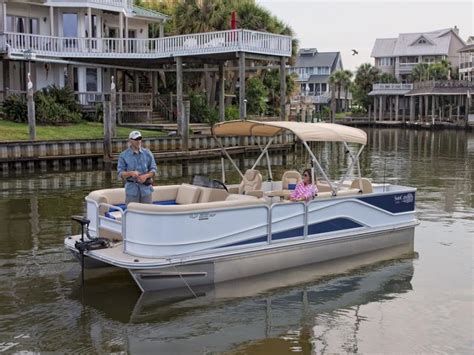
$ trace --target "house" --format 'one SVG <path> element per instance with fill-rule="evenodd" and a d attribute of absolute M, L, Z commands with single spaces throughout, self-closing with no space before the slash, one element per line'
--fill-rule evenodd
<path fill-rule="evenodd" d="M 315 48 L 304 48 L 299 50 L 296 62 L 288 71 L 298 75 L 297 81 L 300 85 L 300 89 L 301 95 L 312 97 L 314 104 L 328 104 L 331 98 L 330 86 L 328 82 L 330 75 L 336 71 L 343 69 L 342 59 L 340 52 L 320 52 Z M 341 97 L 343 101 L 345 97 L 345 94 L 342 90 Z M 349 92 L 349 99 L 351 97 Z"/>
<path fill-rule="evenodd" d="M 470 36 L 467 41 L 467 44 L 459 50 L 459 60 L 460 64 L 459 69 L 459 79 L 461 80 L 474 81 L 474 36 Z"/>
<path fill-rule="evenodd" d="M 1 31 L 3 35 L 4 54 L 1 62 L 0 79 L 0 88 L 3 92 L 10 91 L 26 91 L 27 75 L 29 71 L 35 90 L 53 84 L 60 86 L 70 85 L 76 92 L 100 92 L 110 90 L 111 75 L 115 75 L 117 82 L 117 89 L 125 91 L 151 91 L 151 76 L 149 72 L 136 68 L 130 62 L 119 65 L 112 65 L 104 59 L 108 57 L 120 57 L 122 53 L 132 53 L 140 49 L 149 36 L 149 30 L 153 25 L 163 37 L 163 26 L 168 17 L 160 13 L 144 9 L 133 4 L 133 0 L 85 0 L 74 2 L 66 0 L 45 0 L 25 2 L 20 0 L 1 2 Z"/>
<path fill-rule="evenodd" d="M 126 103 L 130 107 L 162 108 L 164 114 L 184 120 L 183 99 L 183 67 L 189 63 L 199 64 L 212 63 L 224 70 L 227 61 L 239 59 L 241 77 L 245 78 L 246 60 L 284 63 L 291 55 L 292 37 L 242 29 L 175 36 L 164 36 L 164 23 L 170 19 L 163 14 L 134 5 L 134 0 L 81 0 L 77 1 L 63 0 L 0 0 L 0 100 L 11 93 L 25 94 L 29 72 L 34 91 L 52 84 L 62 87 L 67 85 L 73 89 L 81 104 L 90 106 L 103 102 L 107 93 L 111 93 L 111 80 L 114 76 L 117 93 L 121 91 L 117 103 L 121 111 Z M 169 102 L 158 96 L 159 73 L 165 69 L 176 72 L 176 100 L 168 95 Z M 245 85 L 240 85 L 239 104 L 241 117 L 245 117 Z M 224 110 L 223 104 L 219 113 L 223 120 Z M 218 92 L 224 98 L 224 90 Z M 285 69 L 280 74 L 285 76 Z M 144 116 L 139 111 L 137 116 Z"/>
<path fill-rule="evenodd" d="M 414 66 L 419 63 L 432 63 L 440 61 L 444 59 L 448 60 L 454 68 L 459 68 L 459 56 L 458 51 L 465 45 L 464 42 L 460 37 L 458 27 L 443 29 L 429 32 L 409 33 L 401 33 L 395 38 L 386 38 L 376 39 L 371 55 L 375 60 L 375 65 L 380 71 L 394 75 L 400 82 L 405 83 L 411 82 L 410 78 L 410 74 Z"/>

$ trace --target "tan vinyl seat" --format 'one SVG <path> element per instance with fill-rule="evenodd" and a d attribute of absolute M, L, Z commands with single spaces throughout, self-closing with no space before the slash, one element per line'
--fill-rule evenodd
<path fill-rule="evenodd" d="M 365 178 L 360 178 L 362 179 L 354 179 L 350 187 L 352 189 L 357 189 L 362 190 L 363 195 L 364 194 L 371 193 L 373 192 L 373 189 L 372 184 L 369 179 Z M 360 180 L 360 184 L 359 185 L 359 180 Z M 362 188 L 360 187 L 361 185 L 362 187 Z"/>
<path fill-rule="evenodd" d="M 289 184 L 297 184 L 302 181 L 302 179 L 301 174 L 297 171 L 293 170 L 289 170 L 284 173 L 282 177 L 282 189 L 285 190 L 289 190 Z"/>
<path fill-rule="evenodd" d="M 179 186 L 176 198 L 176 203 L 179 205 L 185 205 L 197 203 L 198 201 L 201 190 L 199 187 L 187 184 L 183 184 Z"/>
<path fill-rule="evenodd" d="M 250 195 L 233 194 L 229 194 L 226 198 L 225 201 L 233 201 L 238 200 L 245 201 L 249 201 L 258 199 L 258 197 Z"/>
<path fill-rule="evenodd" d="M 262 186 L 262 176 L 258 170 L 252 169 L 248 169 L 245 173 L 242 181 L 239 187 L 238 192 L 240 194 L 253 194 L 253 192 L 261 192 Z M 262 196 L 257 196 L 260 197 Z"/>

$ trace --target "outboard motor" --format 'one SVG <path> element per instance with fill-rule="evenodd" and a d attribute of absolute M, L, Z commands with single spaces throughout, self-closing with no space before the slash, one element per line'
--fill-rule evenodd
<path fill-rule="evenodd" d="M 78 222 L 81 226 L 81 241 L 77 241 L 75 244 L 75 247 L 79 252 L 81 256 L 81 284 L 84 285 L 84 252 L 86 251 L 107 248 L 110 246 L 109 240 L 104 238 L 92 238 L 89 233 L 89 228 L 90 220 L 83 216 L 76 215 L 71 217 L 73 221 Z M 86 227 L 85 232 L 88 240 L 84 240 L 84 227 Z"/>

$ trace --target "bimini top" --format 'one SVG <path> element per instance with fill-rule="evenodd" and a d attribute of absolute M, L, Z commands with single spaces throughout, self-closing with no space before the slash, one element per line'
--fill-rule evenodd
<path fill-rule="evenodd" d="M 297 137 L 303 141 L 326 141 L 339 142 L 356 143 L 366 145 L 367 141 L 367 134 L 362 130 L 337 124 L 327 123 L 310 123 L 282 121 L 268 121 L 264 122 L 247 120 L 234 120 L 215 124 L 212 128 L 212 132 L 216 137 L 235 136 L 261 136 L 272 137 L 281 133 L 286 130 L 293 132 Z"/>

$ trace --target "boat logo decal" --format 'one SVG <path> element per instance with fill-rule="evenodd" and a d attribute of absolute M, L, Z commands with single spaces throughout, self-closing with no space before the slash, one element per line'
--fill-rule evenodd
<path fill-rule="evenodd" d="M 407 193 L 409 194 L 394 196 L 394 200 L 395 204 L 399 204 L 401 202 L 407 204 L 409 204 L 413 202 L 414 201 L 414 197 L 412 193 Z"/>
<path fill-rule="evenodd" d="M 217 214 L 216 213 L 212 213 L 204 212 L 205 213 L 200 213 L 192 214 L 191 213 L 190 218 L 194 219 L 198 218 L 197 219 L 201 221 L 202 220 L 208 220 L 208 219 L 213 217 Z"/>

